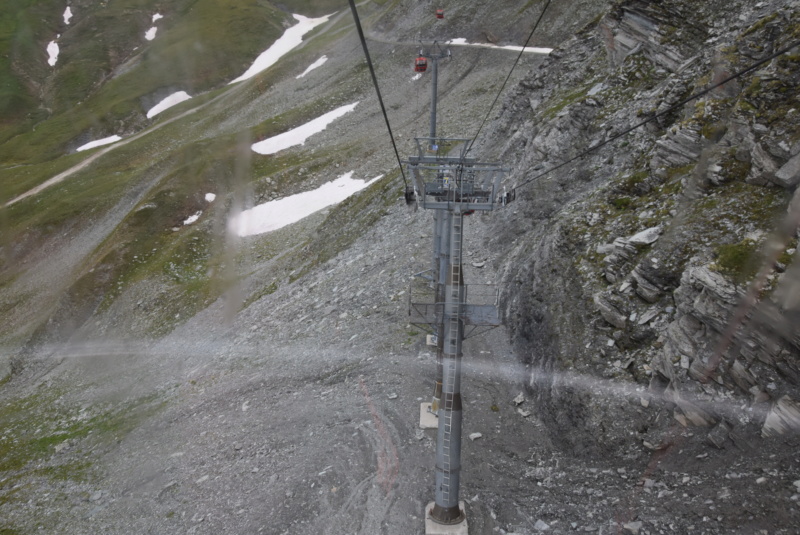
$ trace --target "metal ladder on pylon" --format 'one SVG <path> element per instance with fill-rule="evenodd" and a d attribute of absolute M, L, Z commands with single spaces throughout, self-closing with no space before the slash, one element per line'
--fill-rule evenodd
<path fill-rule="evenodd" d="M 454 387 L 455 383 L 458 352 L 460 331 L 459 327 L 461 311 L 462 287 L 461 259 L 463 214 L 458 210 L 454 210 L 452 214 L 451 233 L 450 241 L 451 251 L 450 295 L 448 296 L 449 336 L 447 343 L 447 350 L 449 354 L 448 364 L 444 381 L 445 389 L 442 393 L 444 400 L 443 464 L 442 494 L 445 501 L 449 501 L 451 477 L 450 448 L 452 433 L 452 424 L 454 400 Z"/>

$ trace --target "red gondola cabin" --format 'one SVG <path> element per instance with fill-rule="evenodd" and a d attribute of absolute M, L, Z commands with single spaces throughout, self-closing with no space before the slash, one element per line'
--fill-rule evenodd
<path fill-rule="evenodd" d="M 436 18 L 441 19 L 445 18 L 444 17 L 444 10 L 442 9 L 436 9 Z"/>
<path fill-rule="evenodd" d="M 414 68 L 415 72 L 425 72 L 427 68 L 427 60 L 425 57 L 419 56 L 421 57 L 417 57 L 414 64 Z"/>

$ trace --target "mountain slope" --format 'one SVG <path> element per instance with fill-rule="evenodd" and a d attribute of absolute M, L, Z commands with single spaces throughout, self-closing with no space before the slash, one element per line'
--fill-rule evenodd
<path fill-rule="evenodd" d="M 771 401 L 791 405 L 798 395 L 798 348 L 793 326 L 796 280 L 790 267 L 796 247 L 796 214 L 790 204 L 798 177 L 795 170 L 800 126 L 795 115 L 800 103 L 792 90 L 799 72 L 793 50 L 700 99 L 688 103 L 570 165 L 540 178 L 541 172 L 617 134 L 792 43 L 797 37 L 798 10 L 770 5 L 710 6 L 694 12 L 694 23 L 687 23 L 688 5 L 677 1 L 658 6 L 645 2 L 626 2 L 584 31 L 517 87 L 501 118 L 494 148 L 513 162 L 522 203 L 495 228 L 513 248 L 495 250 L 504 260 L 507 315 L 518 353 L 532 368 L 528 383 L 551 422 L 553 438 L 578 451 L 625 445 L 631 428 L 638 429 L 637 439 L 660 450 L 673 440 L 664 436 L 672 421 L 701 426 L 700 435 L 772 433 L 765 425 Z M 632 403 L 605 405 L 602 394 L 594 395 L 569 387 L 571 376 L 600 376 L 630 382 Z M 727 407 L 731 396 L 752 408 L 759 416 L 732 415 Z M 639 399 L 647 406 L 654 402 L 657 410 L 642 411 Z"/>
<path fill-rule="evenodd" d="M 64 179 L 0 208 L 1 422 L 0 502 L 7 513 L 0 528 L 25 532 L 151 532 L 406 533 L 421 530 L 423 506 L 432 496 L 434 438 L 415 428 L 419 401 L 430 395 L 435 360 L 418 329 L 407 324 L 408 277 L 430 268 L 431 217 L 404 205 L 402 180 L 345 2 L 74 1 L 72 23 L 62 22 L 63 4 L 16 2 L 0 10 L 2 52 L 9 55 L 7 101 L 16 111 L 0 132 L 0 201 L 7 203 L 64 172 Z M 514 203 L 490 215 L 468 218 L 465 252 L 467 282 L 497 284 L 506 327 L 465 345 L 465 433 L 483 437 L 465 442 L 463 490 L 472 532 L 551 532 L 728 533 L 742 530 L 790 533 L 796 525 L 798 346 L 794 329 L 796 223 L 785 217 L 798 182 L 797 49 L 551 173 L 542 173 L 799 39 L 796 2 L 577 1 L 554 3 L 530 44 L 557 47 L 551 57 L 524 54 L 475 145 L 478 156 L 510 168 L 506 188 L 517 187 Z M 429 79 L 412 79 L 419 38 L 521 45 L 546 2 L 447 2 L 443 20 L 432 17 L 433 4 L 400 0 L 362 3 L 359 7 L 401 157 L 413 152 L 413 137 L 428 132 Z M 454 137 L 474 136 L 517 55 L 508 51 L 453 46 L 453 59 L 440 65 L 438 133 Z M 229 231 L 228 222 L 244 209 L 319 187 L 351 171 L 356 180 L 385 176 L 349 199 L 274 232 L 242 238 Z M 227 85 L 296 20 L 291 13 L 312 17 L 333 14 L 272 67 L 244 82 Z M 356 107 L 298 146 L 265 156 L 251 147 L 348 104 Z M 193 98 L 148 119 L 152 106 L 179 90 Z M 755 304 L 738 308 L 761 267 L 770 267 Z M 61 53 L 54 69 L 47 65 L 44 48 L 60 32 Z M 122 141 L 75 153 L 82 144 L 117 134 Z M 324 55 L 325 64 L 297 78 Z M 511 402 L 523 390 L 524 406 Z"/>

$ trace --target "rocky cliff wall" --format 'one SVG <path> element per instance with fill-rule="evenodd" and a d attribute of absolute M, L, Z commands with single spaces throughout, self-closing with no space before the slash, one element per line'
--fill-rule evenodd
<path fill-rule="evenodd" d="M 800 101 L 796 89 L 800 80 L 800 48 L 790 51 L 702 97 L 668 112 L 672 106 L 800 39 L 800 2 L 705 2 L 625 0 L 560 48 L 515 88 L 495 125 L 496 131 L 483 146 L 514 167 L 510 182 L 519 185 L 517 203 L 494 221 L 495 251 L 504 260 L 505 316 L 520 359 L 531 366 L 527 381 L 554 438 L 576 451 L 631 445 L 661 448 L 671 425 L 703 427 L 717 445 L 746 432 L 767 435 L 792 432 L 798 417 L 800 353 L 796 326 L 798 281 L 793 263 L 797 241 L 797 212 L 789 206 L 800 178 Z M 651 117 L 656 120 L 550 174 L 541 173 Z"/>

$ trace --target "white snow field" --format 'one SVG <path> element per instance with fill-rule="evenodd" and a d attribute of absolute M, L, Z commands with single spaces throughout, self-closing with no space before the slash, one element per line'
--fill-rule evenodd
<path fill-rule="evenodd" d="M 67 6 L 63 14 L 63 19 L 65 24 L 69 25 L 70 21 L 73 16 L 70 6 Z"/>
<path fill-rule="evenodd" d="M 331 15 L 327 15 L 323 17 L 312 19 L 296 14 L 292 15 L 299 23 L 287 29 L 282 36 L 273 43 L 267 50 L 257 57 L 254 63 L 244 74 L 230 82 L 231 84 L 248 79 L 268 68 L 274 64 L 284 55 L 299 45 L 302 41 L 302 37 L 317 26 L 327 21 Z"/>
<path fill-rule="evenodd" d="M 147 118 L 151 118 L 166 110 L 167 109 L 192 98 L 192 97 L 183 91 L 180 91 L 172 94 L 161 101 L 147 112 Z"/>
<path fill-rule="evenodd" d="M 325 184 L 314 190 L 301 193 L 266 203 L 245 211 L 234 217 L 229 222 L 229 231 L 241 237 L 256 235 L 276 230 L 300 220 L 317 211 L 342 201 L 383 177 L 380 175 L 368 181 L 364 180 L 352 179 L 353 172 L 351 171 L 330 182 Z"/>
<path fill-rule="evenodd" d="M 47 52 L 49 56 L 48 61 L 49 66 L 55 66 L 58 58 L 59 52 L 59 47 L 55 40 L 52 40 L 47 46 Z"/>
<path fill-rule="evenodd" d="M 145 33 L 145 40 L 152 41 L 156 37 L 157 31 L 157 27 L 153 26 Z M 152 24 L 154 24 L 159 20 L 163 18 L 162 14 L 156 13 L 152 16 Z"/>
<path fill-rule="evenodd" d="M 190 225 L 194 223 L 199 219 L 202 214 L 202 211 L 197 211 L 194 215 L 190 216 L 185 220 L 184 219 L 183 225 Z"/>
<path fill-rule="evenodd" d="M 206 193 L 205 196 L 205 200 L 210 203 L 211 202 L 213 202 L 216 198 L 216 194 L 212 193 Z"/>
<path fill-rule="evenodd" d="M 355 109 L 359 102 L 342 106 L 294 129 L 259 142 L 252 145 L 252 150 L 260 154 L 265 155 L 273 154 L 290 147 L 304 144 L 307 139 L 313 135 L 322 131 L 332 122 L 336 119 Z"/>
<path fill-rule="evenodd" d="M 83 145 L 77 148 L 75 152 L 80 152 L 101 146 L 110 144 L 121 140 L 122 139 L 119 135 L 116 135 L 98 140 L 93 141 Z"/>
<path fill-rule="evenodd" d="M 315 69 L 323 65 L 328 59 L 326 55 L 324 55 L 313 63 L 307 67 L 305 71 L 301 74 L 295 77 L 299 79 L 305 76 L 310 72 Z"/>
<path fill-rule="evenodd" d="M 449 44 L 456 46 L 466 46 L 510 50 L 519 52 L 524 48 L 520 46 L 501 46 L 485 43 L 468 43 L 465 38 L 458 38 L 450 40 Z M 549 48 L 525 47 L 523 52 L 527 53 L 542 54 L 546 55 L 551 53 L 553 49 Z"/>

